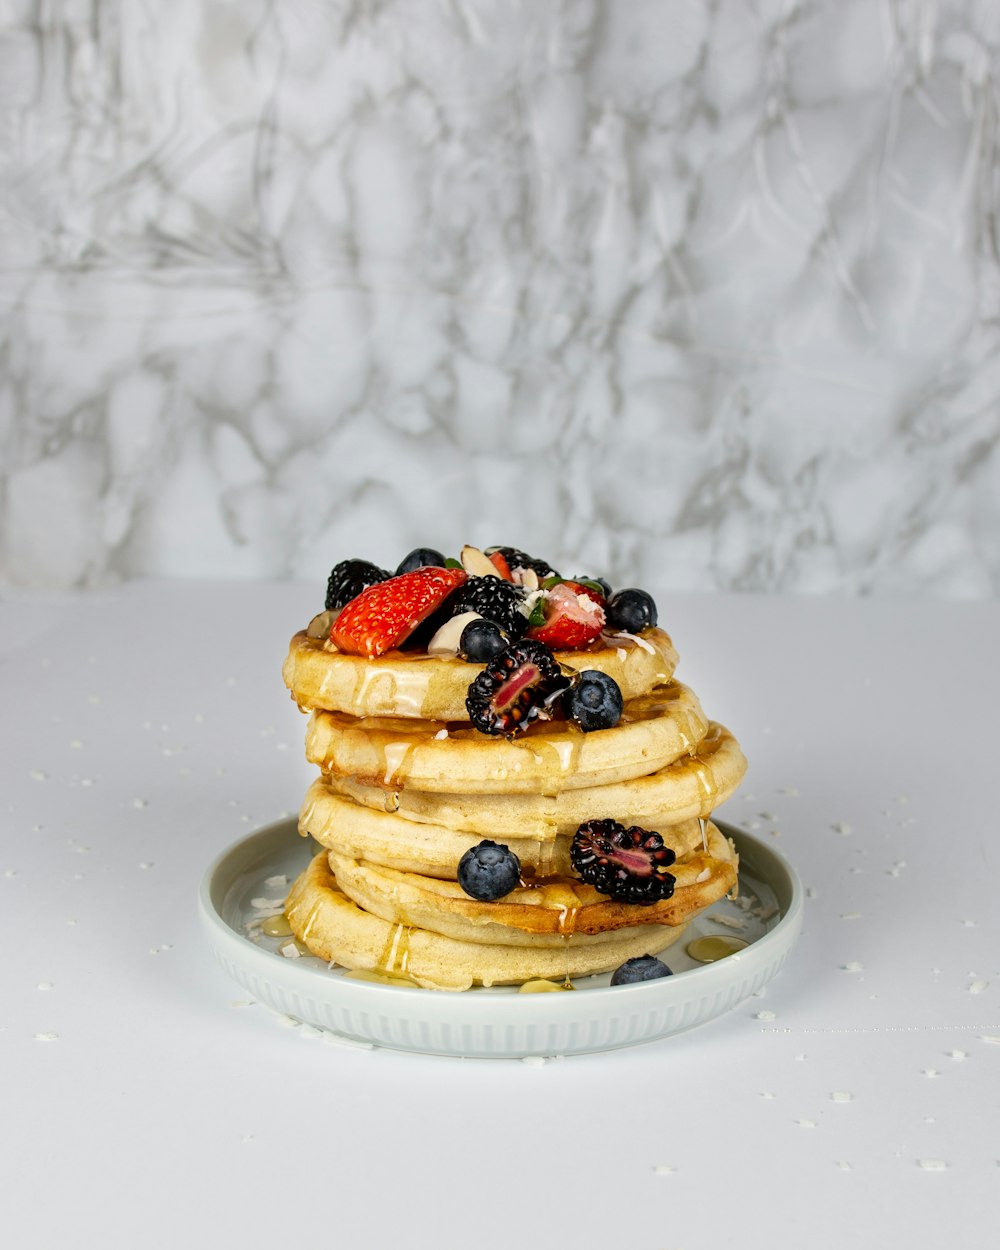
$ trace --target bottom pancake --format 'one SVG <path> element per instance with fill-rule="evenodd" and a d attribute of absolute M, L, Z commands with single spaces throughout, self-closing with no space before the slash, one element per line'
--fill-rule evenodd
<path fill-rule="evenodd" d="M 557 947 L 519 946 L 463 941 L 414 926 L 390 922 L 362 910 L 340 890 L 325 851 L 317 855 L 292 885 L 286 903 L 286 915 L 294 933 L 314 955 L 349 969 L 380 973 L 396 978 L 407 978 L 420 987 L 456 991 L 479 985 L 514 985 L 537 979 L 563 978 L 612 971 L 629 958 L 660 952 L 679 939 L 687 926 L 646 925 L 593 935 L 574 934 L 561 938 Z"/>

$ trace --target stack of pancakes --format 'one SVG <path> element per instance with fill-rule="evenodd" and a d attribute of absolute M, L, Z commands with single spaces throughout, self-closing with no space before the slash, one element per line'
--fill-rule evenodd
<path fill-rule="evenodd" d="M 585 733 L 567 720 L 536 721 L 512 737 L 490 737 L 471 726 L 465 702 L 469 685 L 483 667 L 454 657 L 395 651 L 375 658 L 340 653 L 327 639 L 302 631 L 292 639 L 282 675 L 294 699 L 310 715 L 305 754 L 321 771 L 305 797 L 298 827 L 323 848 L 292 886 L 285 908 L 291 929 L 312 953 L 361 975 L 443 990 L 563 979 L 613 970 L 632 957 L 659 953 L 680 937 L 691 918 L 737 887 L 737 862 L 732 845 L 707 818 L 733 791 L 745 773 L 745 759 L 730 731 L 706 718 L 695 695 L 673 678 L 677 657 L 668 634 L 652 626 L 637 636 L 605 636 L 585 649 L 555 653 L 564 670 L 600 669 L 615 679 L 625 699 L 624 713 L 615 727 Z M 571 841 L 581 823 L 604 818 L 658 832 L 676 855 L 674 893 L 650 905 L 616 901 L 575 876 L 570 860 Z M 459 887 L 456 870 L 464 853 L 485 839 L 505 844 L 521 861 L 521 884 L 497 902 L 476 901 Z"/>

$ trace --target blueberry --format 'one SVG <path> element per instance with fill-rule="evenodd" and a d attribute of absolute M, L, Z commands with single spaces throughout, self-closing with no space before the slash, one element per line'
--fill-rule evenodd
<path fill-rule="evenodd" d="M 423 548 L 416 548 L 407 555 L 399 565 L 395 572 L 396 576 L 411 572 L 423 567 L 445 567 L 445 558 L 443 554 L 435 549 Z"/>
<path fill-rule="evenodd" d="M 626 961 L 613 973 L 610 984 L 613 986 L 651 980 L 672 975 L 672 970 L 655 956 L 647 955 L 633 958 Z"/>
<path fill-rule="evenodd" d="M 462 631 L 459 643 L 459 653 L 467 661 L 477 663 L 486 663 L 500 653 L 507 645 L 509 640 L 495 622 L 484 619 L 470 621 Z"/>
<path fill-rule="evenodd" d="M 457 873 L 458 883 L 466 894 L 480 901 L 494 901 L 508 894 L 518 885 L 520 878 L 520 863 L 518 858 L 507 846 L 485 839 L 465 853 L 459 863 Z"/>
<path fill-rule="evenodd" d="M 631 633 L 637 633 L 647 626 L 654 626 L 657 622 L 657 611 L 655 602 L 647 592 L 636 588 L 626 588 L 615 593 L 607 603 L 606 612 L 607 623 L 612 629 L 621 630 Z"/>
<path fill-rule="evenodd" d="M 585 670 L 580 673 L 578 682 L 564 695 L 564 706 L 567 716 L 585 731 L 599 730 L 612 727 L 618 723 L 623 711 L 623 695 L 617 682 L 610 676 L 598 670 Z"/>

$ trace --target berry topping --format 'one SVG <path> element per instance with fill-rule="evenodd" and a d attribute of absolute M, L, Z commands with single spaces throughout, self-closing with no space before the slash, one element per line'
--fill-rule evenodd
<path fill-rule="evenodd" d="M 396 576 L 425 567 L 445 567 L 445 558 L 443 554 L 435 549 L 423 548 L 416 548 L 403 559 L 396 570 Z"/>
<path fill-rule="evenodd" d="M 343 608 L 331 628 L 330 638 L 342 652 L 374 657 L 399 646 L 455 590 L 465 582 L 467 575 L 464 571 L 430 567 L 419 569 L 368 587 Z"/>
<path fill-rule="evenodd" d="M 672 975 L 672 970 L 659 959 L 651 955 L 630 958 L 616 969 L 612 975 L 610 984 L 614 986 L 656 979 Z"/>
<path fill-rule="evenodd" d="M 607 603 L 607 623 L 610 628 L 636 634 L 648 626 L 655 626 L 657 622 L 657 610 L 655 602 L 647 592 L 636 588 L 626 588 L 615 593 Z"/>
<path fill-rule="evenodd" d="M 605 610 L 594 590 L 572 582 L 560 582 L 541 592 L 541 596 L 535 603 L 528 635 L 555 649 L 569 649 L 580 648 L 598 637 L 605 625 Z M 541 622 L 536 624 L 536 614 L 541 616 Z"/>
<path fill-rule="evenodd" d="M 549 717 L 548 706 L 559 698 L 569 684 L 550 650 L 543 644 L 534 640 L 522 640 L 502 650 L 470 684 L 466 704 L 472 724 L 481 732 L 492 735 L 511 734 L 524 727 L 536 717 Z"/>
<path fill-rule="evenodd" d="M 586 732 L 614 727 L 620 719 L 624 704 L 622 692 L 617 682 L 610 676 L 598 670 L 584 670 L 579 675 L 579 679 L 563 698 L 563 706 L 567 716 Z"/>
<path fill-rule="evenodd" d="M 513 575 L 518 569 L 534 571 L 540 579 L 558 575 L 547 561 L 533 557 L 515 548 L 504 546 L 498 546 L 487 549 L 487 555 L 500 554 L 504 559 Z"/>
<path fill-rule="evenodd" d="M 481 577 L 471 576 L 449 602 L 449 608 L 452 615 L 472 611 L 476 612 L 483 618 L 494 622 L 513 639 L 520 639 L 527 629 L 528 621 L 524 609 L 525 593 L 520 587 L 495 575 Z"/>
<path fill-rule="evenodd" d="M 569 855 L 573 867 L 583 880 L 618 902 L 649 904 L 671 898 L 676 880 L 667 870 L 675 859 L 674 851 L 664 845 L 660 834 L 636 827 L 626 828 L 613 819 L 595 819 L 580 825 L 573 839 Z"/>
<path fill-rule="evenodd" d="M 486 620 L 480 617 L 468 622 L 462 631 L 458 646 L 458 653 L 467 661 L 475 663 L 486 663 L 496 657 L 508 644 L 509 639 L 495 622 Z"/>
<path fill-rule="evenodd" d="M 341 608 L 370 586 L 387 580 L 392 576 L 389 572 L 361 559 L 350 559 L 339 562 L 332 570 L 328 580 L 325 604 L 327 610 Z"/>
<path fill-rule="evenodd" d="M 513 576 L 509 565 L 501 552 L 496 551 L 489 554 L 488 558 L 495 568 L 500 577 L 507 581 L 514 581 Z"/>
<path fill-rule="evenodd" d="M 459 863 L 457 873 L 458 883 L 466 894 L 479 901 L 495 901 L 510 893 L 520 882 L 520 863 L 518 858 L 507 846 L 485 839 L 464 854 Z"/>

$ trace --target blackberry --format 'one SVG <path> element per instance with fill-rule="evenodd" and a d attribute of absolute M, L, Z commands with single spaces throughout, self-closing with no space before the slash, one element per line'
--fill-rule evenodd
<path fill-rule="evenodd" d="M 676 860 L 673 850 L 664 846 L 661 834 L 634 827 L 627 829 L 614 819 L 595 819 L 580 825 L 571 844 L 570 857 L 573 868 L 584 881 L 616 901 L 646 905 L 671 898 L 676 880 L 666 869 Z"/>
<path fill-rule="evenodd" d="M 443 554 L 435 549 L 423 548 L 416 548 L 407 555 L 400 563 L 395 572 L 396 576 L 424 567 L 445 567 L 445 558 Z"/>
<path fill-rule="evenodd" d="M 579 673 L 579 679 L 563 698 L 563 705 L 567 716 L 586 732 L 609 728 L 617 724 L 622 714 L 624 704 L 622 692 L 617 682 L 610 676 L 598 670 L 585 670 Z"/>
<path fill-rule="evenodd" d="M 528 627 L 528 619 L 522 609 L 525 598 L 525 591 L 513 583 L 491 576 L 470 576 L 466 582 L 454 592 L 446 603 L 450 616 L 471 611 L 496 624 L 512 639 L 521 639 Z"/>
<path fill-rule="evenodd" d="M 459 654 L 467 661 L 474 663 L 485 663 L 497 656 L 508 644 L 508 640 L 496 622 L 479 619 L 468 622 L 462 632 L 459 643 Z"/>
<path fill-rule="evenodd" d="M 550 649 L 541 642 L 525 639 L 510 645 L 487 664 L 469 686 L 466 706 L 473 726 L 481 732 L 494 736 L 512 734 L 546 711 L 548 704 L 557 700 L 569 685 L 569 679 L 564 676 Z"/>
<path fill-rule="evenodd" d="M 489 547 L 485 554 L 498 552 L 503 556 L 512 571 L 517 568 L 532 569 L 541 580 L 558 574 L 546 560 L 533 557 L 515 548 L 505 546 Z"/>
<path fill-rule="evenodd" d="M 328 580 L 325 603 L 326 610 L 341 608 L 356 597 L 369 586 L 389 580 L 392 574 L 367 561 L 359 559 L 351 559 L 339 562 L 331 572 Z"/>
<path fill-rule="evenodd" d="M 618 591 L 608 601 L 606 607 L 606 619 L 608 627 L 615 630 L 621 630 L 631 633 L 637 633 L 647 626 L 656 626 L 658 617 L 656 605 L 649 593 L 637 588 L 627 588 Z"/>
<path fill-rule="evenodd" d="M 471 897 L 480 901 L 496 901 L 512 891 L 520 882 L 520 863 L 518 857 L 505 845 L 485 839 L 465 853 L 458 864 L 457 879 L 463 891 Z"/>
<path fill-rule="evenodd" d="M 659 959 L 651 955 L 630 958 L 617 968 L 612 975 L 610 983 L 613 986 L 646 981 L 672 975 L 672 970 Z"/>

